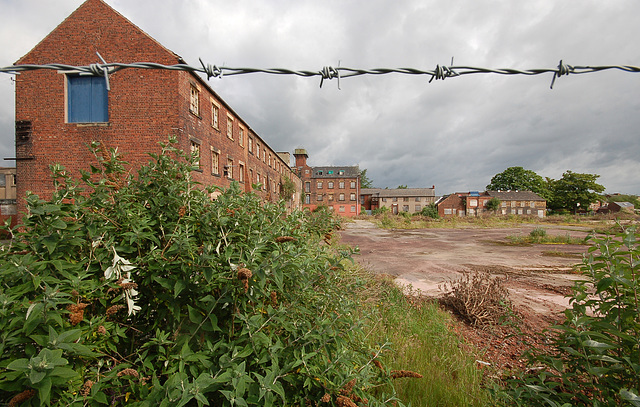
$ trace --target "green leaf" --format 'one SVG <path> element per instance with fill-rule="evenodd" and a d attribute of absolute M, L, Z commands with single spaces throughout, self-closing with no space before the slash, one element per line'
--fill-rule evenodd
<path fill-rule="evenodd" d="M 39 397 L 41 405 L 44 404 L 50 404 L 51 379 L 47 377 L 43 379 L 38 388 Z"/>
<path fill-rule="evenodd" d="M 177 298 L 180 293 L 186 288 L 186 284 L 185 284 L 184 280 L 177 280 L 175 281 L 174 290 L 174 298 Z"/>
<path fill-rule="evenodd" d="M 32 384 L 36 384 L 43 380 L 46 377 L 47 373 L 46 371 L 38 371 L 40 370 L 31 369 L 30 373 L 29 378 Z"/>

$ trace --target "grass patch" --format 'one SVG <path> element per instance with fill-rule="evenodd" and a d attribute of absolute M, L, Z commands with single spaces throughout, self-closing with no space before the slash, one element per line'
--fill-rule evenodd
<path fill-rule="evenodd" d="M 506 237 L 507 241 L 510 245 L 520 245 L 543 244 L 564 244 L 583 245 L 587 244 L 585 238 L 581 238 L 571 237 L 568 233 L 564 235 L 548 235 L 545 229 L 540 227 L 536 227 L 527 235 L 511 235 Z"/>
<path fill-rule="evenodd" d="M 386 368 L 392 370 L 409 369 L 422 375 L 421 379 L 410 378 L 396 379 L 394 383 L 397 396 L 405 405 L 420 406 L 483 406 L 490 405 L 488 392 L 482 387 L 483 375 L 475 364 L 474 355 L 465 350 L 462 340 L 452 329 L 452 320 L 450 315 L 440 309 L 437 303 L 412 296 L 408 297 L 388 278 L 371 279 L 366 297 L 367 310 L 371 311 L 371 330 L 368 337 L 372 344 L 391 343 L 392 351 L 385 354 Z"/>
<path fill-rule="evenodd" d="M 578 253 L 571 253 L 555 250 L 551 251 L 543 251 L 541 255 L 549 257 L 572 258 L 582 258 L 582 254 Z"/>

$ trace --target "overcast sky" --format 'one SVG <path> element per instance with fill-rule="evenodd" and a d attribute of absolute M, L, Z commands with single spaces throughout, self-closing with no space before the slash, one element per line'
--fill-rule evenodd
<path fill-rule="evenodd" d="M 560 77 L 550 91 L 552 73 L 533 77 L 479 74 L 428 82 L 429 77 L 394 74 L 341 79 L 341 91 L 335 79 L 319 87 L 319 79 L 257 74 L 210 79 L 209 84 L 275 150 L 292 152 L 296 148 L 307 148 L 310 165 L 360 165 L 378 187 L 429 187 L 434 184 L 438 195 L 459 191 L 483 190 L 493 176 L 511 166 L 521 166 L 545 177 L 560 178 L 565 170 L 598 174 L 607 192 L 640 193 L 640 74 L 614 71 Z M 198 58 L 219 66 L 320 70 L 324 65 L 363 68 L 409 67 L 427 70 L 450 64 L 490 68 L 556 68 L 560 60 L 572 65 L 640 65 L 640 2 L 636 0 L 526 1 L 473 0 L 457 1 L 326 0 L 322 1 L 107 0 L 108 4 L 190 64 L 199 65 Z M 80 0 L 0 0 L 0 66 L 9 66 L 23 56 L 84 1 Z M 11 75 L 0 73 L 0 158 L 14 157 L 14 89 Z"/>

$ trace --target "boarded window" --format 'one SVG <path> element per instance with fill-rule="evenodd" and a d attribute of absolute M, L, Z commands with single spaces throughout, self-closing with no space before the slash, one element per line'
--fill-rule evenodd
<path fill-rule="evenodd" d="M 100 76 L 90 76 L 68 75 L 67 101 L 68 115 L 68 122 L 73 123 L 89 123 L 108 122 L 108 95 L 105 78 Z"/>

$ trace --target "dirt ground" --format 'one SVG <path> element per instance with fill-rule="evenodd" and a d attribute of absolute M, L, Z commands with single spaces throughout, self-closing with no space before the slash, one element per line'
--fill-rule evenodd
<path fill-rule="evenodd" d="M 459 279 L 464 271 L 486 271 L 503 278 L 515 311 L 523 319 L 521 328 L 525 337 L 515 337 L 499 326 L 488 329 L 479 329 L 459 324 L 458 328 L 465 337 L 484 352 L 483 357 L 490 360 L 482 360 L 502 370 L 524 366 L 524 360 L 520 355 L 527 346 L 544 346 L 548 339 L 543 336 L 535 335 L 560 318 L 561 314 L 570 304 L 566 296 L 570 293 L 575 280 L 581 278 L 576 269 L 588 247 L 584 245 L 560 245 L 538 244 L 527 246 L 507 246 L 507 236 L 518 235 L 526 236 L 536 225 L 523 225 L 516 228 L 486 229 L 482 228 L 395 230 L 379 229 L 369 221 L 358 220 L 347 224 L 341 232 L 341 242 L 360 249 L 360 254 L 355 257 L 358 262 L 376 273 L 394 276 L 398 284 L 411 286 L 425 296 L 438 298 L 443 293 L 439 287 L 445 282 Z M 585 228 L 542 225 L 548 236 L 561 235 L 583 238 L 590 232 Z"/>

